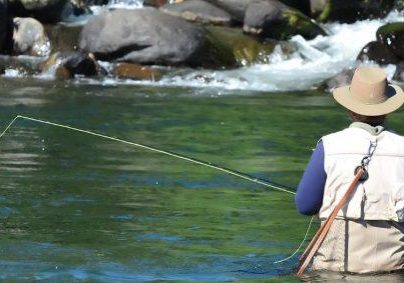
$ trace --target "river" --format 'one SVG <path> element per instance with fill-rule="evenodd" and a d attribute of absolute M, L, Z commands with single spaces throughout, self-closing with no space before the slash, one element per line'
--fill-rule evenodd
<path fill-rule="evenodd" d="M 273 263 L 291 254 L 302 240 L 309 220 L 296 212 L 292 195 L 274 190 L 207 168 L 170 157 L 104 139 L 24 120 L 18 120 L 1 139 L 1 204 L 0 279 L 64 281 L 79 280 L 110 282 L 165 280 L 194 281 L 264 280 L 296 281 L 293 275 L 297 262 L 296 257 L 280 264 Z M 5 127 L 15 115 L 19 114 L 81 128 L 179 153 L 292 187 L 296 186 L 316 141 L 324 134 L 343 128 L 348 122 L 343 111 L 336 105 L 328 94 L 314 91 L 300 92 L 252 92 L 236 91 L 231 95 L 221 96 L 214 90 L 200 94 L 188 87 L 108 86 L 83 85 L 70 82 L 2 78 L 1 83 L 0 109 L 1 127 Z M 389 126 L 404 134 L 402 111 L 390 117 Z"/>
<path fill-rule="evenodd" d="M 278 191 L 205 167 L 129 145 L 52 126 L 19 119 L 0 140 L 1 193 L 0 198 L 0 281 L 97 282 L 184 281 L 260 281 L 295 282 L 299 281 L 294 275 L 297 263 L 297 256 L 278 264 L 274 263 L 293 253 L 304 237 L 310 218 L 299 215 L 295 209 L 293 195 Z M 308 41 L 296 36 L 292 40 L 297 50 L 287 56 L 274 52 L 268 63 L 224 71 L 180 69 L 170 72 L 158 82 L 122 80 L 112 78 L 94 79 L 54 80 L 48 75 L 28 77 L 10 68 L 0 79 L 0 125 L 2 129 L 18 114 L 80 128 L 196 158 L 290 187 L 296 187 L 317 140 L 323 135 L 344 128 L 349 122 L 343 110 L 334 102 L 329 93 L 314 90 L 316 85 L 345 68 L 354 66 L 356 54 L 366 43 L 374 38 L 374 32 L 383 23 L 400 19 L 398 12 L 383 20 L 363 21 L 352 24 L 326 24 L 331 35 Z M 325 277 L 338 281 L 403 281 L 402 275 L 359 276 L 310 274 L 304 280 L 323 282 Z M 404 135 L 404 110 L 390 117 L 387 125 Z M 140 7 L 142 1 L 112 2 L 110 6 Z M 394 71 L 391 66 L 386 68 L 390 78 Z M 317 222 L 308 235 L 313 235 Z"/>

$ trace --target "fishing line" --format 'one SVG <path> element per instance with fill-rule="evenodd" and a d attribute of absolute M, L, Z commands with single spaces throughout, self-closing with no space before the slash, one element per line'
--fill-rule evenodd
<path fill-rule="evenodd" d="M 292 188 L 272 182 L 265 181 L 234 170 L 223 167 L 207 162 L 193 158 L 189 157 L 176 153 L 164 150 L 154 147 L 113 137 L 91 131 L 78 128 L 48 121 L 29 117 L 20 115 L 17 115 L 8 125 L 5 129 L 0 135 L 0 138 L 8 131 L 17 119 L 22 119 L 49 125 L 66 129 L 91 135 L 110 140 L 134 146 L 140 148 L 159 153 L 200 165 L 221 171 L 226 173 L 249 181 L 280 191 L 294 195 L 297 194 L 291 190 Z"/>
<path fill-rule="evenodd" d="M 17 115 L 7 126 L 0 135 L 1 139 L 11 127 L 15 123 L 17 119 L 21 119 L 39 123 L 49 125 L 66 129 L 82 133 L 99 137 L 105 139 L 111 140 L 125 144 L 148 150 L 154 152 L 159 153 L 173 157 L 179 159 L 200 165 L 221 171 L 228 174 L 253 182 L 264 186 L 270 188 L 290 194 L 295 195 L 296 193 L 289 188 L 289 187 L 272 182 L 265 181 L 234 170 L 219 166 L 214 164 L 189 157 L 176 153 L 164 150 L 154 147 L 109 136 L 91 131 L 78 128 L 66 125 L 43 120 L 21 115 Z M 280 263 L 290 259 L 297 254 L 302 246 L 306 240 L 314 217 L 312 217 L 303 240 L 296 250 L 288 257 L 282 260 L 273 263 Z"/>
<path fill-rule="evenodd" d="M 278 264 L 286 261 L 294 257 L 300 250 L 307 239 L 310 229 L 311 231 L 311 226 L 314 219 L 314 216 L 312 216 L 308 225 L 305 235 L 303 239 L 295 251 L 289 256 L 281 260 L 279 260 L 272 263 L 277 264 Z"/>

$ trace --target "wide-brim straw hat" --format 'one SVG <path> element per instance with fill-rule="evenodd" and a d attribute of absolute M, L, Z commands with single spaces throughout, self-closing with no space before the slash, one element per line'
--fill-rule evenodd
<path fill-rule="evenodd" d="M 388 83 L 386 75 L 383 69 L 375 67 L 361 67 L 355 70 L 352 80 L 351 85 L 336 88 L 333 92 L 333 96 L 337 102 L 346 108 L 358 114 L 368 116 L 376 116 L 388 114 L 396 110 L 402 106 L 404 102 L 404 92 L 399 86 Z"/>

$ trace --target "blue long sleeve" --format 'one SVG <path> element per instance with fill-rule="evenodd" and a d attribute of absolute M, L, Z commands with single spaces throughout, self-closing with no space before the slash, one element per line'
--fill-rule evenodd
<path fill-rule="evenodd" d="M 318 213 L 321 207 L 323 198 L 325 182 L 326 182 L 326 173 L 324 169 L 324 146 L 321 140 L 317 145 L 317 146 L 313 153 L 300 182 L 296 193 L 295 200 L 296 205 L 299 212 L 306 215 L 313 215 Z"/>

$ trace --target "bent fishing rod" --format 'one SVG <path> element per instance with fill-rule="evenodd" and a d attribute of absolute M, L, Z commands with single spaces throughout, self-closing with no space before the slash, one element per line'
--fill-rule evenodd
<path fill-rule="evenodd" d="M 240 172 L 232 169 L 227 168 L 194 158 L 177 153 L 161 149 L 151 146 L 135 142 L 129 141 L 99 133 L 70 126 L 62 124 L 52 122 L 44 120 L 21 115 L 17 115 L 7 126 L 4 130 L 0 135 L 0 138 L 14 125 L 17 120 L 26 120 L 38 123 L 57 127 L 98 137 L 105 139 L 110 140 L 129 145 L 154 152 L 162 154 L 203 166 L 218 170 L 231 175 L 265 186 L 266 188 L 270 188 L 290 194 L 294 195 L 296 194 L 291 187 L 273 182 L 254 177 L 245 173 Z"/>

